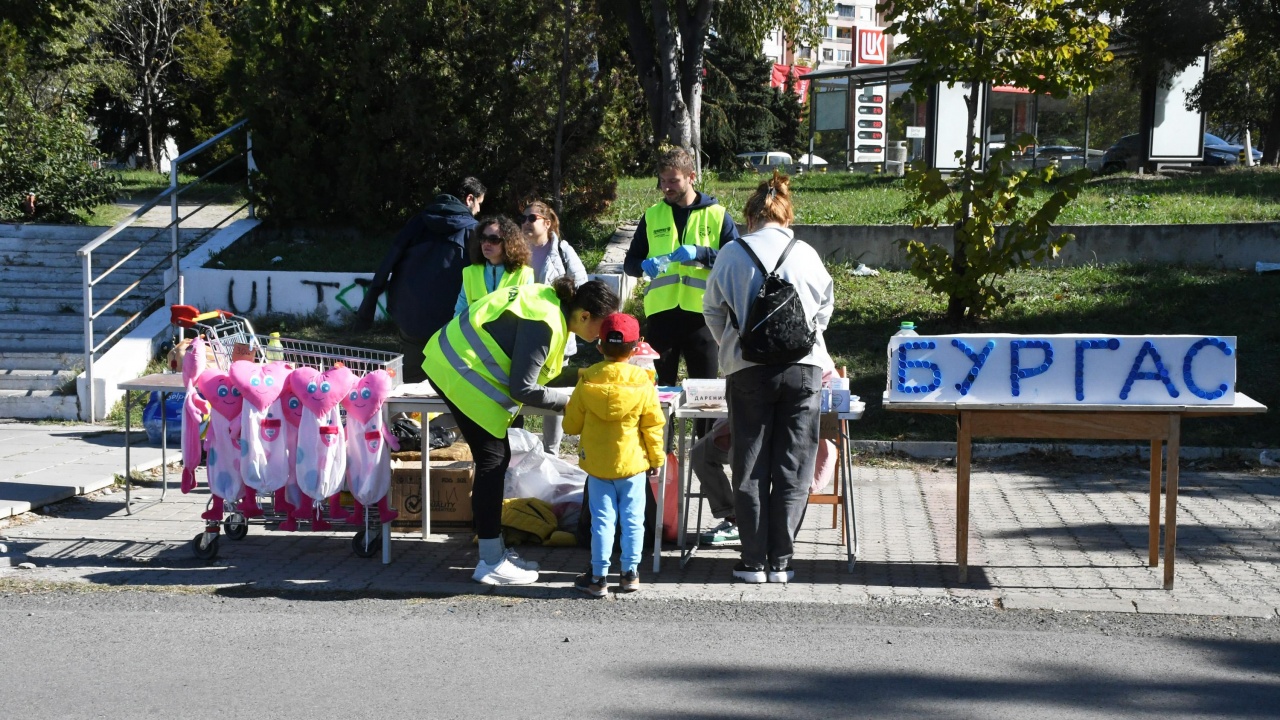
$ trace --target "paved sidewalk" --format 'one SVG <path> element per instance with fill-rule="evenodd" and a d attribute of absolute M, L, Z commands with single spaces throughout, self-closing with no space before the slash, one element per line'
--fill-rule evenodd
<path fill-rule="evenodd" d="M 112 486 L 115 476 L 124 474 L 124 433 L 114 428 L 83 424 L 36 424 L 17 422 L 0 422 L 0 520 L 73 497 Z M 136 471 L 159 466 L 161 451 L 146 444 L 146 434 L 136 427 L 131 439 L 134 444 L 131 460 Z M 169 460 L 180 459 L 180 450 L 170 447 Z"/>
<path fill-rule="evenodd" d="M 705 548 L 682 570 L 673 547 L 664 551 L 662 574 L 654 576 L 648 558 L 642 567 L 643 591 L 632 597 L 671 600 L 774 601 L 808 603 L 937 603 L 1089 611 L 1274 616 L 1280 604 L 1280 475 L 1273 471 L 1218 471 L 1185 462 L 1181 480 L 1176 588 L 1161 590 L 1161 569 L 1146 567 L 1146 463 L 1131 461 L 1037 459 L 980 463 L 973 474 L 969 583 L 957 584 L 954 562 L 954 469 L 948 466 L 870 458 L 857 468 L 855 484 L 861 552 L 855 571 L 849 574 L 837 530 L 831 529 L 831 507 L 811 506 L 800 536 L 794 583 L 751 587 L 730 581 L 735 550 Z M 527 597 L 572 596 L 572 576 L 587 564 L 587 550 L 522 547 L 523 556 L 543 563 L 543 582 L 533 587 L 495 590 L 469 582 L 476 552 L 467 535 L 436 535 L 425 541 L 409 535 L 394 536 L 390 566 L 352 554 L 351 532 L 284 533 L 253 525 L 247 538 L 237 542 L 221 537 L 220 558 L 208 565 L 194 558 L 189 543 L 202 526 L 199 516 L 209 498 L 203 482 L 191 496 L 172 492 L 169 501 L 126 517 L 121 493 L 80 498 L 49 509 L 53 514 L 0 530 L 16 562 L 32 562 L 36 569 L 0 569 L 0 581 L 80 582 L 108 586 L 242 588 L 257 592 L 350 592 L 393 595 L 508 594 Z"/>

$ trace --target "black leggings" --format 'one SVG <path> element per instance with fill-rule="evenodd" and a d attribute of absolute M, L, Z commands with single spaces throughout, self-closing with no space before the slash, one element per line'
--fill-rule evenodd
<path fill-rule="evenodd" d="M 501 438 L 495 437 L 460 411 L 454 403 L 442 395 L 463 437 L 468 444 L 475 463 L 475 476 L 473 484 L 471 501 L 477 535 L 481 539 L 495 539 L 501 536 L 501 517 L 505 476 L 511 457 L 510 445 L 505 433 Z"/>

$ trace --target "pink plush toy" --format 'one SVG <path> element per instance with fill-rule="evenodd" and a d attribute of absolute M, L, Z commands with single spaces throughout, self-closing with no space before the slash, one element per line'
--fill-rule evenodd
<path fill-rule="evenodd" d="M 298 438 L 298 430 L 302 417 L 303 403 L 294 393 L 287 380 L 279 398 L 285 421 L 286 442 L 289 453 L 286 485 L 275 492 L 275 505 L 278 511 L 288 516 L 279 525 L 279 530 L 291 532 L 297 530 L 297 519 L 314 518 L 314 510 L 308 515 L 307 511 L 311 504 L 298 487 L 296 472 L 297 465 L 294 461 Z"/>
<path fill-rule="evenodd" d="M 388 524 L 398 517 L 398 513 L 390 509 L 387 495 L 390 489 L 390 457 L 388 445 L 395 449 L 399 448 L 397 440 L 387 429 L 382 418 L 382 406 L 392 388 L 392 378 L 385 370 L 378 370 L 364 375 L 341 403 L 347 410 L 348 458 L 348 480 L 350 490 L 356 501 L 354 521 L 365 522 L 365 506 L 377 504 L 381 524 Z"/>
<path fill-rule="evenodd" d="M 202 338 L 195 338 L 183 358 L 183 379 L 186 393 L 183 407 L 182 422 L 182 451 L 183 467 L 181 483 L 181 491 L 185 494 L 191 492 L 196 486 L 195 470 L 202 462 L 201 432 L 204 419 L 210 408 L 209 402 L 199 395 L 197 384 L 197 380 L 205 369 L 206 345 Z"/>
<path fill-rule="evenodd" d="M 197 379 L 197 388 L 211 406 L 210 420 L 205 439 L 205 448 L 207 452 L 208 478 L 210 490 L 214 497 L 212 508 L 201 515 L 204 519 L 218 521 L 222 520 L 225 501 L 234 502 L 239 499 L 244 488 L 240 470 L 242 444 L 240 440 L 241 425 L 239 421 L 244 399 L 227 373 L 215 368 L 208 368 Z"/>
<path fill-rule="evenodd" d="M 254 498 L 257 493 L 273 493 L 285 486 L 289 475 L 288 440 L 279 397 L 287 382 L 291 370 L 284 362 L 273 362 L 262 366 L 250 361 L 242 360 L 232 363 L 229 373 L 234 386 L 242 393 L 245 403 L 241 416 L 242 478 L 248 490 L 242 498 L 238 507 L 249 518 L 263 515 Z"/>
<path fill-rule="evenodd" d="M 357 378 L 345 367 L 339 366 L 321 373 L 312 368 L 297 368 L 289 377 L 290 387 L 303 405 L 294 461 L 299 488 L 311 499 L 313 509 L 307 517 L 315 519 L 315 512 L 326 497 L 331 499 L 331 517 L 337 520 L 346 520 L 337 497 L 346 474 L 346 440 L 339 409 L 340 402 L 350 391 Z"/>

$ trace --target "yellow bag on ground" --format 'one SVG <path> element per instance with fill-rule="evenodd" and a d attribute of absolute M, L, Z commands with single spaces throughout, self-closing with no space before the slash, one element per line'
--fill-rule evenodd
<path fill-rule="evenodd" d="M 542 500 L 534 498 L 513 498 L 504 500 L 501 519 L 504 532 L 504 537 L 509 545 L 524 542 L 544 545 L 558 529 L 558 520 L 550 504 Z"/>

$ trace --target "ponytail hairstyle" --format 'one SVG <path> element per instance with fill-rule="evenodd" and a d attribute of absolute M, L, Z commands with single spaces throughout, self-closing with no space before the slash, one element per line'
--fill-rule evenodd
<path fill-rule="evenodd" d="M 557 236 L 561 236 L 558 216 L 548 203 L 536 199 L 528 202 L 525 206 L 526 212 L 530 211 L 545 218 L 548 224 L 549 232 Z"/>
<path fill-rule="evenodd" d="M 586 311 L 595 319 L 601 319 L 617 312 L 621 304 L 618 296 L 603 281 L 591 280 L 575 288 L 572 275 L 564 275 L 555 279 L 551 284 L 555 291 L 563 313 L 568 318 L 578 311 Z"/>
<path fill-rule="evenodd" d="M 769 222 L 774 222 L 788 227 L 794 219 L 794 213 L 789 185 L 790 177 L 775 170 L 771 178 L 761 182 L 755 191 L 747 200 L 744 209 L 744 215 L 747 221 L 748 228 L 758 228 Z"/>

